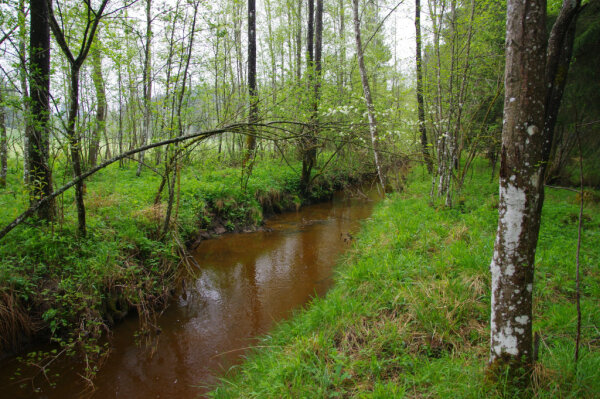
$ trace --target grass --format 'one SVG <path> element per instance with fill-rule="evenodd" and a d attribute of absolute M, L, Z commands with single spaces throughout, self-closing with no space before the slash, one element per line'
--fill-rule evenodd
<path fill-rule="evenodd" d="M 57 200 L 57 222 L 49 226 L 32 220 L 21 225 L 4 237 L 0 246 L 0 353 L 19 349 L 22 344 L 38 337 L 47 337 L 63 346 L 69 352 L 104 353 L 97 342 L 99 337 L 130 310 L 137 310 L 147 331 L 151 331 L 155 309 L 161 309 L 166 303 L 181 265 L 181 256 L 186 244 L 194 242 L 202 231 L 214 231 L 215 227 L 231 231 L 245 227 L 260 225 L 266 214 L 300 206 L 298 164 L 295 171 L 274 159 L 265 159 L 257 163 L 244 191 L 241 187 L 240 168 L 226 167 L 210 154 L 181 170 L 179 197 L 173 213 L 174 229 L 165 239 L 161 237 L 167 194 L 164 189 L 162 203 L 155 206 L 154 201 L 161 177 L 146 169 L 140 178 L 135 176 L 137 164 L 130 163 L 121 168 L 114 164 L 100 171 L 86 182 L 86 203 L 88 234 L 86 238 L 78 238 L 73 189 L 67 192 Z M 0 224 L 5 225 L 27 207 L 28 197 L 12 159 L 7 189 L 0 191 Z M 310 200 L 326 197 L 342 184 L 360 177 L 360 170 L 332 168 L 314 184 Z M 70 179 L 70 171 L 58 162 L 54 169 L 54 180 L 57 187 Z"/>
<path fill-rule="evenodd" d="M 600 291 L 600 215 L 597 204 L 588 203 L 584 211 L 586 221 L 582 250 L 582 301 L 583 321 L 581 355 L 577 369 L 573 361 L 575 328 L 574 277 L 578 206 L 573 192 L 547 189 L 537 256 L 534 296 L 534 331 L 540 334 L 540 357 L 533 374 L 531 388 L 524 392 L 502 382 L 495 384 L 486 381 L 485 368 L 489 350 L 490 276 L 488 269 L 492 254 L 497 220 L 497 183 L 489 183 L 489 172 L 483 164 L 477 164 L 472 181 L 468 182 L 456 209 L 429 206 L 430 181 L 419 171 L 411 174 L 406 192 L 388 196 L 364 226 L 355 246 L 338 266 L 335 287 L 323 298 L 318 298 L 288 321 L 279 324 L 271 334 L 260 338 L 256 349 L 241 366 L 235 366 L 211 394 L 214 398 L 308 398 L 321 397 L 390 398 L 479 398 L 483 397 L 594 398 L 600 396 L 600 312 L 597 307 Z"/>

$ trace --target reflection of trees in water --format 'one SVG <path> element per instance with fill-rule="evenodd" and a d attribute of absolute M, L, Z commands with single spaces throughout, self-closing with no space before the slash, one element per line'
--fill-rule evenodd
<path fill-rule="evenodd" d="M 121 393 L 131 392 L 133 396 L 143 396 L 144 391 L 160 389 L 170 397 L 190 390 L 183 385 L 201 383 L 210 379 L 212 374 L 235 361 L 235 356 L 245 353 L 236 349 L 253 345 L 252 337 L 265 332 L 272 323 L 304 303 L 317 292 L 323 294 L 328 285 L 331 268 L 339 255 L 347 245 L 342 239 L 359 225 L 357 221 L 370 213 L 371 203 L 344 201 L 333 204 L 318 204 L 293 215 L 286 215 L 269 226 L 280 226 L 275 231 L 238 235 L 226 235 L 217 240 L 204 242 L 198 249 L 196 259 L 202 267 L 197 276 L 188 278 L 185 306 L 180 306 L 163 317 L 159 351 L 152 360 L 141 355 L 138 349 L 124 345 L 124 349 L 117 349 L 115 355 L 120 357 L 105 381 L 107 386 L 118 387 Z"/>
<path fill-rule="evenodd" d="M 245 312 L 249 320 L 251 328 L 247 335 L 254 335 L 260 332 L 261 310 L 261 305 L 259 295 L 259 288 L 257 284 L 257 274 L 256 261 L 253 257 L 245 262 L 243 266 L 245 280 L 248 288 L 247 292 L 248 292 L 247 298 L 249 306 Z"/>

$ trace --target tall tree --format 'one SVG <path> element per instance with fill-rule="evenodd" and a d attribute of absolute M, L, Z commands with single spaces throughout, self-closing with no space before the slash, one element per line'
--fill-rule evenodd
<path fill-rule="evenodd" d="M 303 1 L 297 1 L 297 7 L 298 8 L 294 9 L 297 20 L 296 28 L 295 45 L 296 55 L 295 53 L 296 59 L 296 77 L 299 83 L 301 79 L 302 73 L 302 64 L 301 60 L 302 48 L 302 5 Z"/>
<path fill-rule="evenodd" d="M 415 0 L 415 18 L 416 40 L 416 91 L 417 97 L 418 119 L 420 136 L 423 156 L 428 172 L 432 173 L 433 168 L 428 146 L 427 133 L 425 123 L 425 115 L 423 93 L 422 55 L 421 54 L 421 29 L 420 25 L 421 15 L 420 17 L 421 11 L 420 0 Z"/>
<path fill-rule="evenodd" d="M 49 106 L 50 68 L 50 40 L 49 7 L 47 0 L 30 0 L 30 35 L 29 82 L 31 99 L 29 113 L 29 121 L 31 128 L 28 147 L 29 169 L 29 176 L 31 195 L 31 204 L 53 192 L 52 173 L 49 164 L 49 155 L 50 143 L 49 120 L 50 110 Z M 39 217 L 50 222 L 54 215 L 54 200 L 43 202 L 37 212 Z"/>
<path fill-rule="evenodd" d="M 258 103 L 257 94 L 256 71 L 256 4 L 255 0 L 248 0 L 248 90 L 250 103 L 249 112 L 249 130 L 246 141 L 246 153 L 244 156 L 244 162 L 246 163 L 253 157 L 256 146 L 256 138 L 254 129 L 252 124 L 256 122 L 258 117 Z"/>
<path fill-rule="evenodd" d="M 316 84 L 315 51 L 315 5 L 314 0 L 308 0 L 308 7 L 307 36 L 307 71 L 309 83 L 309 91 L 312 87 L 311 99 L 312 98 L 311 122 L 308 127 L 304 129 L 304 132 L 300 141 L 300 146 L 302 161 L 302 167 L 300 181 L 301 190 L 303 195 L 307 195 L 310 186 L 312 170 L 316 162 L 316 122 L 315 118 L 316 114 L 315 107 L 318 107 L 317 98 L 313 95 L 319 92 Z"/>
<path fill-rule="evenodd" d="M 559 79 L 564 79 L 568 68 L 569 48 L 572 43 L 572 33 L 581 1 L 564 0 L 561 12 L 552 30 L 550 41 L 546 42 L 546 0 L 509 0 L 507 5 L 504 119 L 502 137 L 500 180 L 499 218 L 493 257 L 490 268 L 492 273 L 490 366 L 493 371 L 510 367 L 512 376 L 523 377 L 523 371 L 530 371 L 533 360 L 532 333 L 532 299 L 535 252 L 538 238 L 544 195 L 544 176 L 552 140 L 552 132 L 548 127 L 561 101 L 562 93 L 556 93 L 554 87 Z M 547 106 L 550 100 L 559 102 L 556 107 Z"/>
<path fill-rule="evenodd" d="M 180 88 L 177 94 L 177 98 L 173 98 L 174 102 L 176 99 L 175 112 L 175 120 L 173 121 L 176 125 L 174 129 L 177 133 L 178 137 L 183 137 L 185 133 L 182 116 L 183 103 L 186 93 L 191 55 L 194 47 L 194 43 L 198 13 L 200 1 L 192 1 L 193 10 L 193 14 L 189 37 L 189 43 L 185 52 L 182 52 L 183 64 L 183 74 Z M 170 222 L 175 196 L 175 181 L 179 182 L 179 177 L 180 167 L 178 153 L 178 144 L 175 142 L 175 150 L 172 157 L 172 161 L 166 166 L 167 169 L 165 175 L 167 178 L 169 173 L 174 173 L 170 179 L 169 190 L 169 197 L 165 214 L 165 219 L 163 227 L 163 236 L 167 233 L 170 227 Z M 177 217 L 177 207 L 175 213 L 175 220 Z"/>
<path fill-rule="evenodd" d="M 142 139 L 141 145 L 144 146 L 149 138 L 151 126 L 151 114 L 150 109 L 152 94 L 151 60 L 152 30 L 152 21 L 151 10 L 152 0 L 146 0 L 146 28 L 144 54 L 143 81 L 143 103 L 144 107 Z M 140 176 L 144 158 L 145 152 L 141 152 L 139 156 L 139 161 L 136 176 Z"/>
<path fill-rule="evenodd" d="M 96 166 L 99 153 L 101 137 L 106 133 L 106 124 L 107 104 L 105 86 L 102 71 L 102 61 L 101 54 L 98 42 L 96 41 L 91 50 L 92 72 L 92 78 L 96 94 L 96 122 L 93 128 L 93 132 L 90 142 L 88 154 L 88 163 L 90 167 Z M 107 140 L 107 153 L 111 153 L 108 149 L 109 144 Z"/>
<path fill-rule="evenodd" d="M 74 176 L 77 177 L 82 174 L 81 151 L 81 141 L 79 133 L 76 129 L 76 124 L 79 108 L 79 94 L 80 72 L 82 66 L 90 51 L 97 29 L 99 23 L 108 2 L 108 0 L 103 0 L 97 11 L 92 9 L 91 3 L 86 2 L 87 9 L 84 32 L 77 57 L 72 52 L 66 38 L 65 34 L 57 20 L 51 4 L 52 0 L 48 0 L 49 4 L 48 8 L 49 14 L 50 25 L 55 38 L 59 46 L 66 57 L 70 67 L 70 75 L 69 100 L 70 102 L 67 125 L 67 136 L 69 143 Z M 81 237 L 86 236 L 86 223 L 83 180 L 75 186 L 78 221 L 78 231 Z"/>
<path fill-rule="evenodd" d="M 8 141 L 6 129 L 5 118 L 5 111 L 3 95 L 3 82 L 0 81 L 0 187 L 6 187 L 7 169 L 8 147 Z"/>
<path fill-rule="evenodd" d="M 353 0 L 353 17 L 356 48 L 357 56 L 363 92 L 367 108 L 367 112 L 369 123 L 369 129 L 371 138 L 371 142 L 375 165 L 380 183 L 383 191 L 385 191 L 385 181 L 379 158 L 377 124 L 374 105 L 372 99 L 364 58 L 362 42 L 358 5 L 358 0 Z"/>
<path fill-rule="evenodd" d="M 18 32 L 18 50 L 20 62 L 19 75 L 23 107 L 24 122 L 23 150 L 23 180 L 26 185 L 29 181 L 29 173 L 30 169 L 29 162 L 29 148 L 30 138 L 32 134 L 32 127 L 30 117 L 30 109 L 29 92 L 27 83 L 26 38 L 26 25 L 25 2 L 24 0 L 19 0 L 18 7 L 18 23 L 19 27 Z"/>

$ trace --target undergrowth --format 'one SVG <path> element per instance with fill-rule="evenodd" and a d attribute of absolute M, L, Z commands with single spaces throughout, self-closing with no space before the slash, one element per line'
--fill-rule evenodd
<path fill-rule="evenodd" d="M 600 293 L 600 215 L 597 203 L 587 202 L 584 212 L 585 223 L 581 255 L 583 328 L 579 365 L 573 363 L 576 318 L 574 283 L 578 207 L 575 192 L 547 189 L 537 254 L 534 296 L 534 331 L 540 335 L 539 357 L 527 391 L 521 391 L 505 382 L 491 383 L 485 380 L 485 369 L 489 351 L 490 265 L 497 222 L 497 183 L 489 183 L 488 169 L 479 162 L 455 209 L 429 206 L 430 179 L 421 171 L 412 171 L 406 192 L 388 196 L 365 225 L 354 247 L 339 265 L 334 288 L 323 298 L 315 298 L 310 305 L 257 342 L 258 347 L 242 365 L 234 367 L 210 395 L 216 398 L 322 398 L 345 397 L 368 398 L 479 398 L 483 397 L 594 398 L 600 396 L 600 313 L 597 306 Z"/>

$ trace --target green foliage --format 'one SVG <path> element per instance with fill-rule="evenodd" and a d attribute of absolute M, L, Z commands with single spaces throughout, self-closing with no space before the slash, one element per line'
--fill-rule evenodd
<path fill-rule="evenodd" d="M 485 380 L 485 368 L 488 357 L 490 277 L 488 269 L 492 254 L 497 218 L 497 185 L 489 183 L 488 171 L 479 160 L 472 180 L 467 186 L 460 209 L 432 208 L 426 204 L 431 183 L 418 170 L 411 174 L 408 191 L 388 197 L 364 226 L 355 246 L 339 265 L 334 288 L 323 298 L 316 298 L 305 311 L 300 311 L 290 320 L 282 323 L 268 336 L 262 338 L 245 363 L 235 368 L 212 393 L 212 397 L 354 397 L 361 398 L 438 397 L 476 398 L 487 397 L 596 397 L 600 392 L 600 355 L 594 327 L 600 322 L 600 315 L 596 310 L 600 280 L 598 272 L 600 221 L 597 204 L 586 208 L 587 220 L 582 249 L 583 283 L 582 301 L 583 315 L 582 357 L 576 371 L 572 360 L 575 329 L 575 309 L 573 293 L 574 257 L 577 236 L 576 224 L 571 215 L 578 213 L 573 193 L 565 191 L 548 191 L 537 256 L 534 329 L 541 335 L 540 358 L 533 375 L 530 391 L 524 392 L 503 382 L 493 385 Z"/>

